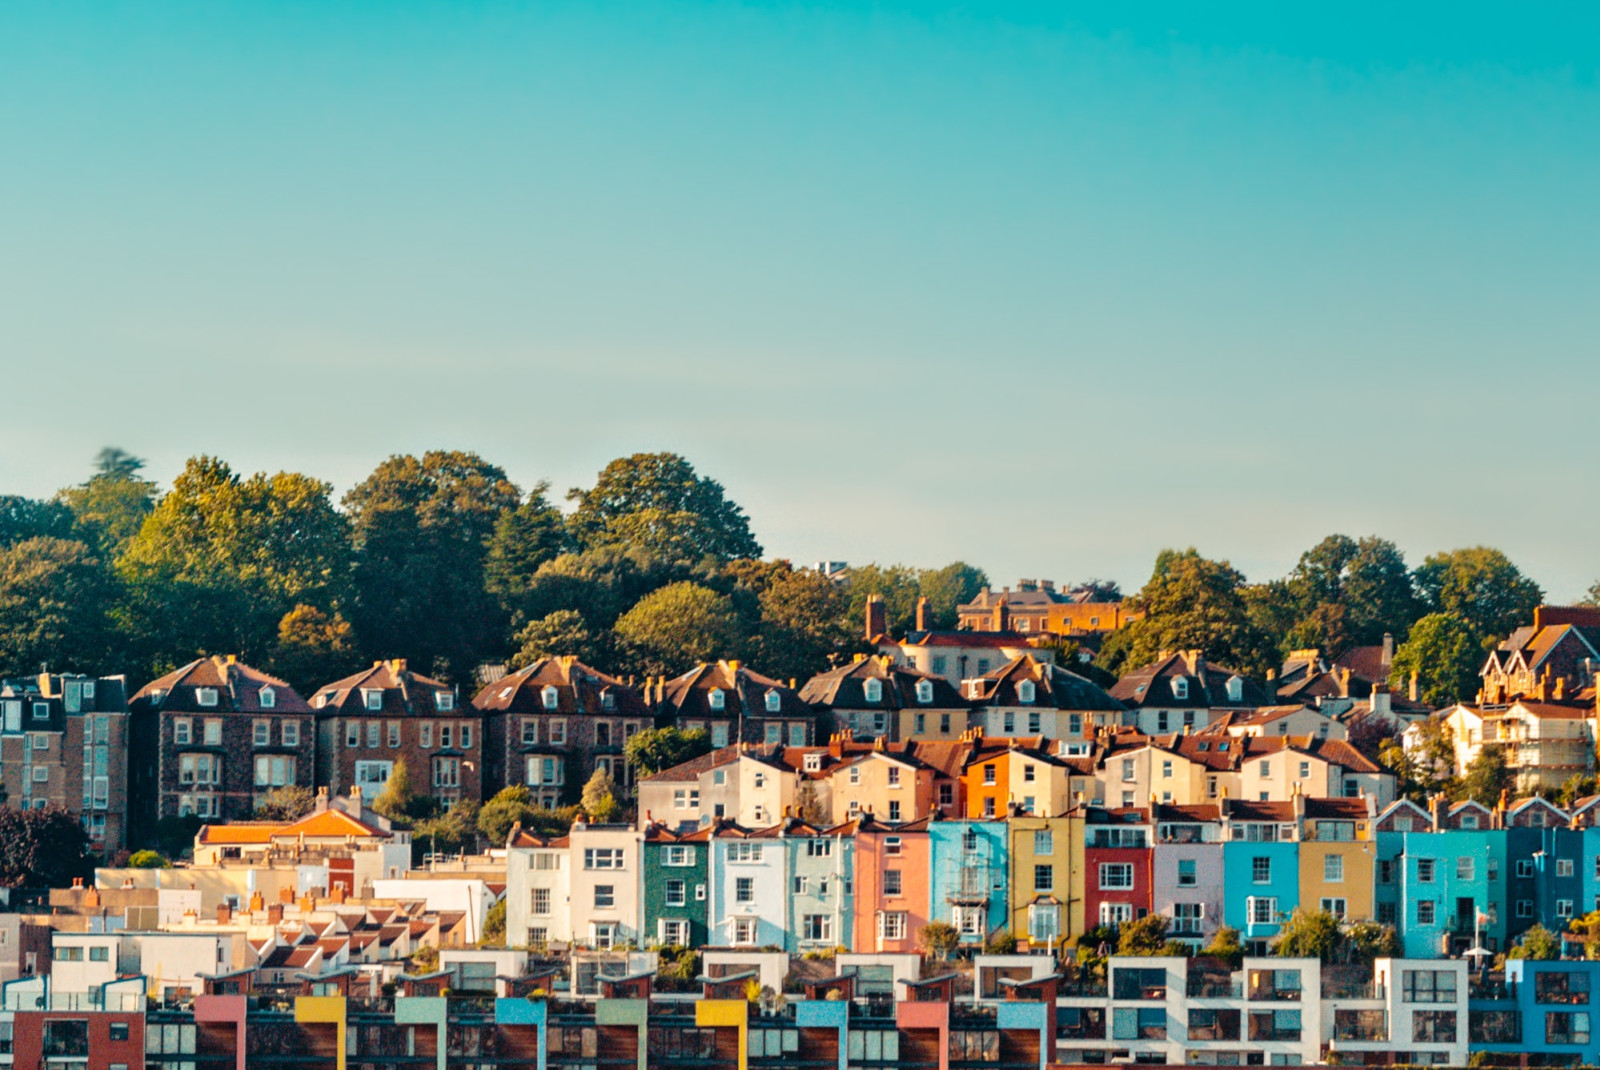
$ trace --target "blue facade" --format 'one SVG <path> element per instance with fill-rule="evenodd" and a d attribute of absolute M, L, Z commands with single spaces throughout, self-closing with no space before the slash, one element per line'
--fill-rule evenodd
<path fill-rule="evenodd" d="M 1486 947 L 1501 947 L 1506 932 L 1504 859 L 1505 833 L 1482 830 L 1384 834 L 1401 840 L 1401 850 L 1392 860 L 1398 900 L 1397 926 L 1405 957 L 1423 958 L 1444 955 L 1460 955 L 1481 935 Z M 1477 929 L 1477 915 L 1480 910 L 1488 916 L 1488 923 Z"/>
<path fill-rule="evenodd" d="M 1558 1057 L 1586 1065 L 1600 1063 L 1600 1031 L 1596 1031 L 1596 990 L 1600 988 L 1600 962 L 1571 960 L 1537 961 L 1515 959 L 1507 961 L 1505 988 L 1495 992 L 1475 991 L 1469 1003 L 1469 1042 L 1473 1050 Z"/>
<path fill-rule="evenodd" d="M 1276 936 L 1281 926 L 1281 920 L 1299 906 L 1299 844 L 1295 842 L 1247 842 L 1233 841 L 1224 844 L 1225 902 L 1225 923 L 1238 930 L 1244 940 L 1264 940 Z M 1275 900 L 1269 907 L 1260 902 L 1264 899 Z"/>
<path fill-rule="evenodd" d="M 1583 872 L 1585 832 L 1566 828 L 1512 828 L 1505 830 L 1506 848 L 1512 867 L 1512 876 L 1505 900 L 1511 916 L 1510 936 L 1514 939 L 1537 922 L 1554 931 L 1565 928 L 1570 918 L 1584 914 L 1585 893 Z"/>
<path fill-rule="evenodd" d="M 964 945 L 981 946 L 990 934 L 1007 926 L 1009 919 L 1009 826 L 1005 820 L 954 820 L 929 823 L 932 868 L 930 918 L 956 925 Z"/>

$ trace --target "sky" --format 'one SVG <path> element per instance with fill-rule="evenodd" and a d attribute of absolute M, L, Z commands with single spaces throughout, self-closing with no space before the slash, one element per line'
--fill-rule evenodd
<path fill-rule="evenodd" d="M 1600 389 L 1600 5 L 1191 4 L 851 3 L 176 3 L 65 2 L 0 8 L 0 383 L 12 417 L 0 423 L 0 493 L 43 495 L 84 478 L 102 445 L 135 452 L 163 484 L 196 452 L 222 456 L 239 471 L 305 470 L 345 490 L 392 452 L 475 449 L 524 485 L 587 486 L 609 458 L 647 449 L 680 451 L 746 509 L 770 556 L 936 566 L 960 558 L 985 567 L 994 581 L 1106 577 L 1136 589 L 1162 546 L 1194 546 L 1259 580 L 1282 574 L 1329 532 L 1391 537 L 1412 561 L 1453 546 L 1498 545 L 1559 602 L 1600 578 L 1595 446 L 1585 413 Z"/>

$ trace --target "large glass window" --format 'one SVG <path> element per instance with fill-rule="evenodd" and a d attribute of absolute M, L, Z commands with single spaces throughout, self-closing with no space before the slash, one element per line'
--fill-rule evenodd
<path fill-rule="evenodd" d="M 1538 1003 L 1585 1004 L 1589 1001 L 1590 987 L 1590 975 L 1586 972 L 1554 970 L 1546 970 L 1535 973 L 1535 996 Z"/>
<path fill-rule="evenodd" d="M 1587 1045 L 1590 1040 L 1590 1016 L 1588 1012 L 1547 1012 L 1545 1042 L 1549 1044 L 1578 1045 Z"/>
<path fill-rule="evenodd" d="M 1405 970 L 1403 974 L 1403 1001 L 1407 1003 L 1456 1003 L 1456 975 L 1453 971 Z"/>

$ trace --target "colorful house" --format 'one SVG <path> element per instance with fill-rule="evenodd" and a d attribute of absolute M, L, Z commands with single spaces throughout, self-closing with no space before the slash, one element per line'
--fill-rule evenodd
<path fill-rule="evenodd" d="M 1153 899 L 1150 809 L 1140 808 L 1091 808 L 1086 814 L 1084 859 L 1085 879 L 1085 916 L 1090 925 L 1119 925 L 1150 914 Z"/>
<path fill-rule="evenodd" d="M 1208 942 L 1223 922 L 1225 903 L 1224 853 L 1219 805 L 1157 806 L 1152 807 L 1156 835 L 1152 851 L 1153 889 L 1152 909 L 1170 919 L 1170 933 L 1176 938 L 1202 943 Z"/>
<path fill-rule="evenodd" d="M 1004 820 L 931 821 L 929 828 L 932 869 L 930 919 L 951 923 L 959 933 L 964 946 L 982 947 L 991 934 L 1007 926 L 1009 910 L 1009 827 Z"/>
<path fill-rule="evenodd" d="M 1373 831 L 1377 800 L 1370 798 L 1308 798 L 1296 795 L 1296 805 L 1300 812 L 1300 902 L 1310 908 L 1326 911 L 1339 918 L 1354 921 L 1374 920 L 1375 914 L 1374 888 L 1377 854 Z"/>
<path fill-rule="evenodd" d="M 871 815 L 865 815 L 856 827 L 854 901 L 855 908 L 853 948 L 858 952 L 913 952 L 919 950 L 917 935 L 930 918 L 931 877 L 930 822 L 926 819 L 897 826 L 885 824 Z"/>
<path fill-rule="evenodd" d="M 1048 739 L 1038 737 L 1022 739 L 981 738 L 966 763 L 963 775 L 968 817 L 974 819 L 1003 817 L 1011 813 L 1051 814 L 1062 812 L 1074 804 L 1072 797 L 1074 767 L 1047 751 Z"/>
<path fill-rule="evenodd" d="M 657 823 L 644 829 L 642 855 L 643 893 L 642 935 L 645 941 L 665 946 L 698 947 L 712 942 L 708 925 L 708 877 L 711 848 L 709 827 L 681 833 Z"/>
<path fill-rule="evenodd" d="M 713 825 L 710 838 L 709 902 L 707 916 L 711 944 L 719 946 L 784 946 L 788 939 L 788 899 L 784 851 L 777 838 L 779 825 L 753 831 L 726 821 Z"/>
<path fill-rule="evenodd" d="M 1221 807 L 1224 835 L 1225 923 L 1239 931 L 1247 949 L 1264 954 L 1268 941 L 1278 933 L 1283 921 L 1299 906 L 1300 881 L 1298 827 L 1293 803 L 1225 799 Z"/>
<path fill-rule="evenodd" d="M 837 947 L 852 938 L 854 897 L 852 888 L 855 854 L 855 822 L 819 827 L 792 816 L 783 823 L 776 844 L 784 853 L 790 893 L 783 898 L 788 908 L 785 948 L 794 953 Z"/>
<path fill-rule="evenodd" d="M 1018 814 L 1009 819 L 1010 910 L 1009 927 L 1020 948 L 1057 946 L 1074 939 L 1085 930 L 1084 833 L 1087 809 L 1080 807 L 1057 816 Z"/>

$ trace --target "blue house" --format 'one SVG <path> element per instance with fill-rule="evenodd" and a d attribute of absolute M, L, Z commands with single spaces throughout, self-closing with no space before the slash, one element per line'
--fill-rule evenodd
<path fill-rule="evenodd" d="M 1009 825 L 1003 820 L 954 820 L 929 822 L 932 872 L 930 886 L 930 919 L 951 923 L 960 934 L 962 944 L 981 948 L 990 934 L 1007 926 L 1009 919 Z M 1044 836 L 1054 835 L 1047 829 Z"/>
<path fill-rule="evenodd" d="M 1595 1032 L 1595 995 L 1600 986 L 1600 962 L 1569 960 L 1538 961 L 1514 959 L 1507 961 L 1504 987 L 1492 990 L 1476 989 L 1469 1003 L 1469 1043 L 1472 1050 L 1530 1056 L 1527 1065 L 1568 1064 L 1594 1065 L 1600 1061 L 1600 1033 Z"/>
<path fill-rule="evenodd" d="M 1468 829 L 1400 834 L 1401 850 L 1393 861 L 1400 908 L 1397 918 L 1397 930 L 1405 957 L 1459 956 L 1481 937 L 1486 948 L 1498 948 L 1505 937 L 1504 898 L 1506 885 L 1504 867 L 1506 833 L 1498 830 Z"/>

